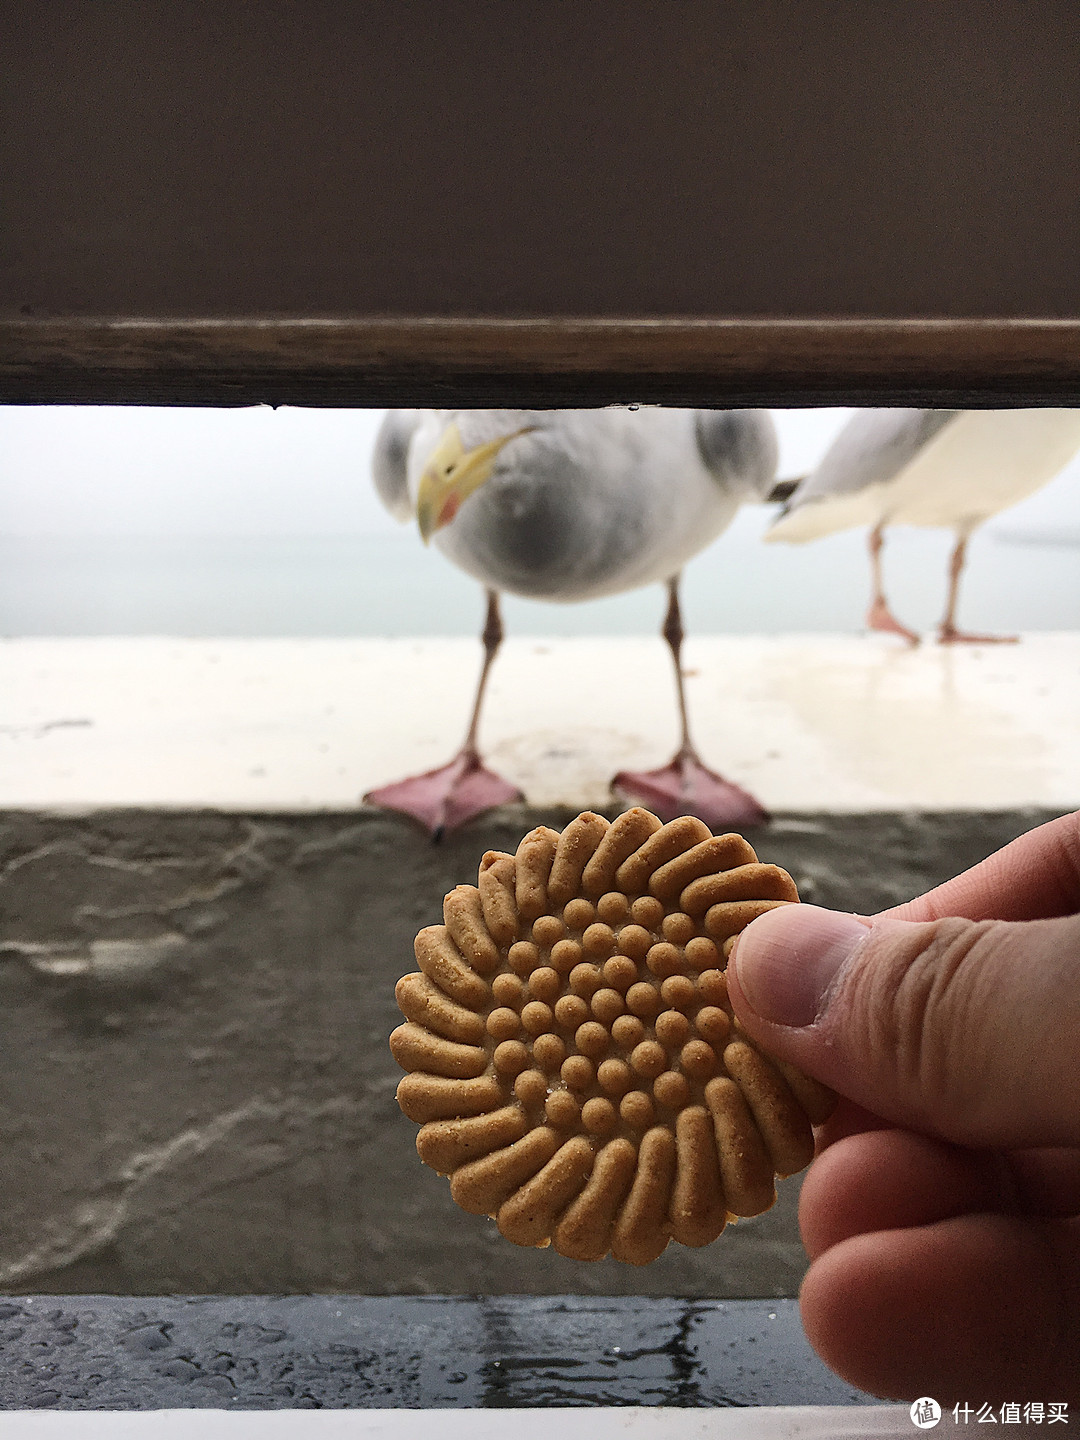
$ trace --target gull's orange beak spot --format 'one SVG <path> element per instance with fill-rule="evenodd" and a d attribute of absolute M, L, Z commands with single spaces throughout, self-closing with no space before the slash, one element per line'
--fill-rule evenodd
<path fill-rule="evenodd" d="M 457 424 L 452 421 L 429 456 L 422 474 L 417 496 L 416 515 L 421 536 L 426 544 L 434 532 L 452 521 L 466 499 L 490 477 L 499 453 L 513 440 L 526 433 L 533 427 L 526 427 L 466 451 Z"/>

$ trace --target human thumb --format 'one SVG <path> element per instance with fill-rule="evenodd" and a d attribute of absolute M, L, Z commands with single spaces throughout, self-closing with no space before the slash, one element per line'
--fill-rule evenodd
<path fill-rule="evenodd" d="M 801 904 L 776 908 L 754 921 L 740 936 L 729 966 L 729 994 L 739 1022 L 766 1051 L 794 1064 L 887 1121 L 981 1149 L 1080 1144 L 1080 916 L 1024 922 L 979 921 L 951 918 L 919 923 L 886 918 L 867 919 Z"/>

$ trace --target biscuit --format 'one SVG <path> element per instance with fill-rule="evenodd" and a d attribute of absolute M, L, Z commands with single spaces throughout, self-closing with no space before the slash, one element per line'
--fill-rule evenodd
<path fill-rule="evenodd" d="M 452 1197 L 467 1212 L 492 1216 L 504 1237 L 521 1246 L 547 1246 L 570 1258 L 648 1264 L 673 1240 L 693 1248 L 709 1244 L 736 1218 L 763 1213 L 776 1199 L 775 1180 L 803 1169 L 813 1156 L 813 1130 L 830 1115 L 836 1098 L 819 1083 L 764 1054 L 742 1030 L 728 1001 L 725 965 L 736 936 L 756 915 L 799 898 L 789 874 L 761 862 L 741 835 L 714 836 L 693 816 L 665 823 L 638 807 L 609 823 L 598 814 L 582 813 L 560 833 L 541 826 L 523 838 L 514 856 L 490 851 L 481 860 L 477 886 L 459 885 L 444 900 L 444 924 L 421 929 L 414 944 L 419 970 L 400 979 L 395 994 L 406 1021 L 390 1037 L 391 1052 L 407 1074 L 396 1092 L 403 1112 L 421 1126 L 416 1143 L 422 1161 L 450 1179 Z"/>

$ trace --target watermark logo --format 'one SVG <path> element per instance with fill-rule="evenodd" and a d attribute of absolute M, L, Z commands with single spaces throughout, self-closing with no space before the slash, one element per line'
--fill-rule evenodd
<path fill-rule="evenodd" d="M 936 1427 L 941 1419 L 942 1412 L 941 1407 L 933 1397 L 925 1396 L 916 1400 L 910 1407 L 910 1415 L 913 1425 L 920 1429 L 928 1429 Z"/>
<path fill-rule="evenodd" d="M 970 1424 L 1038 1425 L 1069 1424 L 1068 1402 L 1046 1402 L 1033 1400 L 1028 1402 L 1010 1401 L 1002 1403 L 996 1408 L 988 1401 L 976 1406 L 965 1401 L 956 1403 L 951 1410 L 956 1426 Z M 917 1406 L 934 1403 L 927 1397 L 911 1406 L 911 1417 L 914 1423 L 922 1428 L 929 1428 L 936 1420 L 923 1424 L 917 1416 Z"/>

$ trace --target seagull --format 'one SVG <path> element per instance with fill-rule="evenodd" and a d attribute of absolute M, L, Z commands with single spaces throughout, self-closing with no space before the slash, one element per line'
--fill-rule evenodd
<path fill-rule="evenodd" d="M 727 527 L 742 501 L 762 501 L 769 495 L 779 455 L 774 425 L 768 411 L 623 406 L 588 410 L 389 410 L 376 439 L 373 461 L 374 486 L 387 509 L 403 522 L 415 518 L 421 535 L 486 588 L 487 608 L 482 637 L 483 661 L 464 744 L 448 765 L 371 791 L 364 800 L 414 816 L 437 837 L 492 806 L 522 799 L 520 791 L 482 764 L 477 738 L 485 689 L 503 634 L 499 595 L 505 591 L 528 598 L 569 603 L 611 595 L 659 582 L 667 586 L 668 604 L 662 631 L 674 661 L 681 739 L 671 763 L 653 772 L 620 771 L 612 786 L 668 818 L 693 812 L 714 828 L 762 823 L 768 815 L 752 795 L 704 766 L 691 740 L 680 658 L 683 631 L 679 603 L 679 578 L 684 565 Z"/>
<path fill-rule="evenodd" d="M 847 423 L 816 469 L 796 485 L 782 512 L 766 534 L 766 541 L 806 542 L 851 527 L 868 524 L 873 593 L 866 621 L 868 628 L 898 635 L 914 646 L 920 636 L 895 617 L 884 594 L 881 563 L 885 528 L 897 524 L 951 528 L 956 536 L 948 571 L 948 598 L 937 636 L 939 644 L 1013 642 L 1019 637 L 975 634 L 958 629 L 956 619 L 960 580 L 971 533 L 988 518 L 1030 494 L 1054 477 L 1080 448 L 1080 409 L 962 410 L 895 408 L 863 410 Z"/>

